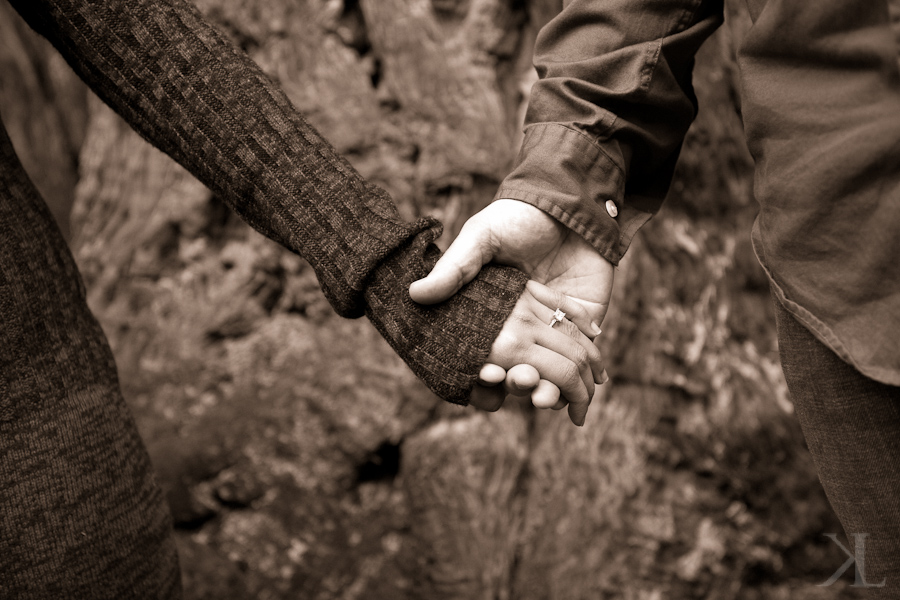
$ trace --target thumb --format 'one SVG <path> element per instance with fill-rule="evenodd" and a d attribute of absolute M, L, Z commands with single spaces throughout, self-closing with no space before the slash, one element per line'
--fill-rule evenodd
<path fill-rule="evenodd" d="M 428 276 L 412 283 L 409 289 L 410 297 L 416 302 L 422 304 L 435 304 L 451 297 L 479 273 L 483 265 L 491 261 L 494 253 L 492 248 L 490 227 L 471 218 L 464 226 L 456 239 L 436 264 Z"/>

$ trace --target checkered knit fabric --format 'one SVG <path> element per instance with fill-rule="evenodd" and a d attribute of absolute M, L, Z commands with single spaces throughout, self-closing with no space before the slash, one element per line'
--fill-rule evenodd
<path fill-rule="evenodd" d="M 431 243 L 440 232 L 438 222 L 428 219 L 405 223 L 387 193 L 364 180 L 293 108 L 286 97 L 248 57 L 215 29 L 207 24 L 192 6 L 179 0 L 112 0 L 100 3 L 83 0 L 11 0 L 15 7 L 35 29 L 48 38 L 96 93 L 126 119 L 140 134 L 186 167 L 255 228 L 310 261 L 332 306 L 344 317 L 368 316 L 385 338 L 429 387 L 446 400 L 462 403 L 504 322 L 522 291 L 526 278 L 512 268 L 490 267 L 455 298 L 436 308 L 420 308 L 408 298 L 408 284 L 426 274 L 439 254 Z"/>
<path fill-rule="evenodd" d="M 178 0 L 10 0 L 23 17 L 54 44 L 91 88 L 149 141 L 179 161 L 259 231 L 309 260 L 336 312 L 350 318 L 366 315 L 417 375 L 445 400 L 463 404 L 494 340 L 524 287 L 525 277 L 513 268 L 489 267 L 454 298 L 436 307 L 421 307 L 409 300 L 408 285 L 428 272 L 440 254 L 432 242 L 441 229 L 435 220 L 403 221 L 386 193 L 362 179 L 294 109 L 280 90 L 249 59 L 203 19 L 192 6 Z M 171 520 L 134 423 L 120 393 L 113 357 L 103 333 L 87 306 L 84 289 L 73 258 L 51 216 L 16 157 L 4 129 L 0 132 L 0 599 L 180 598 L 178 561 L 171 533 Z"/>
<path fill-rule="evenodd" d="M 18 161 L 4 129 L 0 127 L 0 597 L 20 600 L 120 598 L 179 598 L 179 572 L 169 513 L 133 420 L 121 396 L 113 356 L 100 327 L 87 307 L 84 289 L 74 261 L 52 217 Z"/>

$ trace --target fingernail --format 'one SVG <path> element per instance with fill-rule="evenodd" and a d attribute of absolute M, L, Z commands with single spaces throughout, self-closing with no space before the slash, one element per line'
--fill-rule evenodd
<path fill-rule="evenodd" d="M 605 368 L 601 374 L 601 385 L 606 383 L 609 381 L 609 377 L 607 372 Z"/>
<path fill-rule="evenodd" d="M 602 332 L 601 328 L 598 325 L 598 324 L 592 321 L 590 324 L 593 332 L 595 336 L 601 334 Z"/>

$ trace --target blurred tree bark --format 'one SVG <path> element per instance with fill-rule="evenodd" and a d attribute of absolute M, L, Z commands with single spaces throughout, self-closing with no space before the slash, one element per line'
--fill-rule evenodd
<path fill-rule="evenodd" d="M 306 264 L 244 226 L 182 169 L 148 146 L 74 80 L 53 51 L 24 28 L 6 4 L 0 4 L 0 111 L 24 162 L 65 229 L 72 198 L 72 246 L 89 288 L 89 299 L 115 350 L 121 379 L 166 489 L 179 530 L 186 589 L 189 598 L 505 599 L 818 598 L 816 586 L 844 561 L 838 550 L 818 543 L 822 533 L 838 531 L 799 437 L 778 365 L 767 285 L 750 249 L 748 234 L 756 209 L 751 197 L 751 164 L 742 140 L 734 53 L 749 21 L 739 3 L 729 3 L 728 23 L 701 51 L 694 80 L 702 111 L 688 138 L 668 204 L 636 240 L 619 270 L 613 307 L 604 324 L 604 350 L 613 380 L 599 391 L 584 429 L 572 428 L 563 415 L 512 405 L 491 416 L 440 404 L 410 374 L 367 323 L 334 318 Z M 282 84 L 294 103 L 364 175 L 389 190 L 406 216 L 437 215 L 451 234 L 489 199 L 515 157 L 528 90 L 535 77 L 530 61 L 536 31 L 562 7 L 558 0 L 197 0 L 197 5 Z"/>

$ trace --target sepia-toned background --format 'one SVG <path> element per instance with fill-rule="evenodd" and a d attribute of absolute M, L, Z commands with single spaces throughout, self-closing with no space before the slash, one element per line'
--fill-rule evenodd
<path fill-rule="evenodd" d="M 689 134 L 668 204 L 637 238 L 618 271 L 614 301 L 601 335 L 611 381 L 600 389 L 583 429 L 574 428 L 563 414 L 509 404 L 494 415 L 443 404 L 420 384 L 365 320 L 347 321 L 334 316 L 306 263 L 249 229 L 204 187 L 131 131 L 81 85 L 54 50 L 26 28 L 6 3 L 0 3 L 0 112 L 24 163 L 68 236 L 89 291 L 89 300 L 115 351 L 122 384 L 173 509 L 188 599 L 432 599 L 519 600 L 808 599 L 854 597 L 848 581 L 818 588 L 847 558 L 823 534 L 841 531 L 818 484 L 780 374 L 767 282 L 750 249 L 749 229 L 756 212 L 749 155 L 743 145 L 734 53 L 749 20 L 734 1 L 726 25 L 703 47 L 694 76 L 702 113 Z M 432 213 L 446 223 L 445 246 L 467 218 L 489 201 L 516 154 L 528 90 L 535 77 L 530 61 L 536 31 L 560 9 L 562 0 L 196 0 L 201 9 L 282 84 L 294 103 L 363 174 L 389 191 L 408 218 Z"/>

